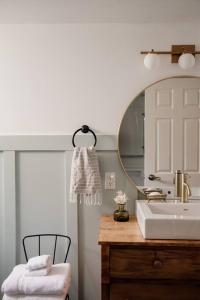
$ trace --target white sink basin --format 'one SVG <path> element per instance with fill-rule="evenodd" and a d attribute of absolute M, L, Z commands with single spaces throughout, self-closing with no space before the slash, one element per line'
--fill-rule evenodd
<path fill-rule="evenodd" d="M 193 239 L 200 240 L 200 201 L 196 200 L 192 201 L 191 199 L 189 203 L 181 203 L 177 201 L 169 201 L 165 203 L 152 202 L 148 203 L 144 200 L 136 200 L 136 214 L 138 223 L 143 236 L 146 239 Z"/>

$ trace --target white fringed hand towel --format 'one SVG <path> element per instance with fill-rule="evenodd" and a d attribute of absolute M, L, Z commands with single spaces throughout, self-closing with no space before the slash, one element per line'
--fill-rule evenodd
<path fill-rule="evenodd" d="M 71 171 L 70 194 L 70 201 L 74 203 L 78 201 L 87 205 L 102 205 L 102 190 L 100 174 L 98 160 L 96 152 L 93 146 L 90 147 L 75 147 L 74 150 L 72 160 Z"/>

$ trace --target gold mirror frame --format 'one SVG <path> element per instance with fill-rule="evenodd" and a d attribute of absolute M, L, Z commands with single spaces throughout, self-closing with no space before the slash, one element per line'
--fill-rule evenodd
<path fill-rule="evenodd" d="M 122 168 L 125 174 L 136 189 L 140 192 L 140 190 L 135 183 L 128 174 L 123 164 L 120 154 L 119 143 L 119 139 L 120 131 L 122 124 L 122 122 L 129 108 L 138 96 L 144 91 L 148 88 L 160 82 L 168 79 L 179 78 L 200 78 L 200 76 L 184 75 L 180 75 L 178 76 L 174 76 L 166 77 L 162 79 L 156 81 L 152 83 L 147 86 L 139 93 L 138 93 L 128 105 L 122 117 L 118 131 L 117 145 L 118 149 L 117 150 L 118 154 L 118 158 L 120 162 Z"/>

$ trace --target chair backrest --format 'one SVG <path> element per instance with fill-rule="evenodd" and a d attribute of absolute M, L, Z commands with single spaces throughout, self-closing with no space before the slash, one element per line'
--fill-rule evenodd
<path fill-rule="evenodd" d="M 27 250 L 27 246 L 26 244 L 27 240 L 34 239 L 36 239 L 38 242 L 38 255 L 41 255 L 41 239 L 44 237 L 55 237 L 55 240 L 53 244 L 53 265 L 55 262 L 55 258 L 56 254 L 57 246 L 58 239 L 63 239 L 63 238 L 67 241 L 66 246 L 66 250 L 65 254 L 64 263 L 66 262 L 70 247 L 71 243 L 71 239 L 69 236 L 58 234 L 37 234 L 35 235 L 28 235 L 24 237 L 22 241 L 23 245 L 24 252 L 27 263 L 28 261 Z"/>

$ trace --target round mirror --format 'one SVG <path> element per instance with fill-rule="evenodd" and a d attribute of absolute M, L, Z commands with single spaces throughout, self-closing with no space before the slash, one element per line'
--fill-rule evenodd
<path fill-rule="evenodd" d="M 122 165 L 126 173 L 139 188 L 144 187 L 156 187 L 173 186 L 174 174 L 176 170 L 182 170 L 190 174 L 190 181 L 192 186 L 199 186 L 200 178 L 200 100 L 200 78 L 194 77 L 173 77 L 156 82 L 142 91 L 129 105 L 123 117 L 120 127 L 118 140 L 119 142 L 119 154 Z"/>

